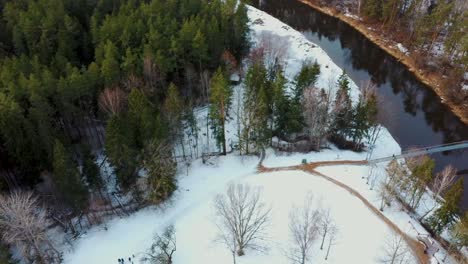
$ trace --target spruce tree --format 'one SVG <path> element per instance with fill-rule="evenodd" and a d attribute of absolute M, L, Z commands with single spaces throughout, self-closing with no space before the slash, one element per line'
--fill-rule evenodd
<path fill-rule="evenodd" d="M 59 140 L 55 140 L 53 156 L 53 180 L 60 196 L 66 204 L 72 207 L 77 212 L 84 209 L 87 205 L 87 192 L 80 178 L 80 175 L 76 165 L 67 150 Z"/>
<path fill-rule="evenodd" d="M 347 76 L 344 71 L 338 79 L 338 90 L 336 94 L 334 104 L 335 104 L 334 111 L 334 118 L 332 126 L 332 134 L 336 137 L 346 140 L 351 135 L 352 131 L 352 124 L 354 113 L 349 93 L 349 81 Z"/>
<path fill-rule="evenodd" d="M 272 84 L 272 88 L 274 92 L 274 106 L 273 110 L 274 134 L 283 138 L 288 135 L 301 132 L 304 125 L 300 102 L 292 99 L 289 95 L 286 90 L 287 81 L 282 71 L 277 71 L 275 79 Z"/>
<path fill-rule="evenodd" d="M 300 100 L 301 99 L 303 95 L 304 89 L 310 86 L 314 85 L 317 80 L 320 73 L 320 66 L 316 61 L 314 64 L 306 63 L 303 64 L 300 71 L 295 77 L 295 82 L 294 95 L 296 100 Z"/>
<path fill-rule="evenodd" d="M 237 7 L 233 20 L 233 26 L 234 28 L 232 38 L 232 50 L 237 59 L 241 59 L 248 51 L 250 47 L 250 41 L 249 39 L 250 29 L 248 25 L 249 21 L 247 10 L 248 10 L 244 2 L 240 2 Z"/>
<path fill-rule="evenodd" d="M 359 147 L 363 139 L 369 137 L 369 131 L 372 126 L 376 125 L 377 121 L 377 115 L 378 111 L 377 104 L 377 99 L 374 93 L 367 95 L 361 94 L 358 102 L 353 111 L 353 116 L 351 132 L 351 136 L 356 147 Z"/>

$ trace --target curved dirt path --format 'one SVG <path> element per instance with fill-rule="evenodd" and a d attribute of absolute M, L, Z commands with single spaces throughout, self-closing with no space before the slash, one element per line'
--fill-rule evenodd
<path fill-rule="evenodd" d="M 300 170 L 315 176 L 321 177 L 327 180 L 341 188 L 346 190 L 363 202 L 366 207 L 370 210 L 389 226 L 393 231 L 401 235 L 412 250 L 413 254 L 420 264 L 430 264 L 430 259 L 424 252 L 424 246 L 415 239 L 409 236 L 383 214 L 380 210 L 375 207 L 364 197 L 360 193 L 349 186 L 337 180 L 323 174 L 315 170 L 318 167 L 323 166 L 346 165 L 363 165 L 367 164 L 367 161 L 360 161 L 344 160 L 342 161 L 327 161 L 315 162 L 292 166 L 270 168 L 266 167 L 259 163 L 258 168 L 258 173 L 264 173 L 277 171 Z"/>

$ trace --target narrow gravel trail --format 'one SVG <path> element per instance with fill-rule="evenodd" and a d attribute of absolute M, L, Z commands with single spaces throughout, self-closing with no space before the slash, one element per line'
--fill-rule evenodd
<path fill-rule="evenodd" d="M 366 165 L 367 161 L 364 160 L 360 161 L 347 160 L 339 161 L 328 161 L 312 162 L 310 163 L 292 166 L 268 168 L 262 165 L 263 157 L 258 166 L 258 173 L 264 173 L 278 171 L 300 170 L 315 176 L 321 177 L 347 191 L 352 195 L 356 197 L 363 202 L 364 205 L 383 221 L 395 232 L 401 235 L 405 240 L 411 249 L 413 254 L 420 264 L 429 264 L 430 260 L 427 254 L 424 253 L 424 246 L 415 239 L 409 236 L 404 232 L 395 224 L 382 213 L 379 209 L 374 206 L 364 197 L 357 191 L 349 186 L 335 179 L 321 173 L 315 170 L 317 167 L 324 166 L 351 165 Z"/>

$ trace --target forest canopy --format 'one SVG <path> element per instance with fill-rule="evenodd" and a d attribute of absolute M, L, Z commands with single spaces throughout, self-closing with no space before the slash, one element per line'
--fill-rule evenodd
<path fill-rule="evenodd" d="M 0 168 L 9 172 L 2 180 L 3 189 L 25 184 L 30 186 L 38 182 L 40 173 L 52 170 L 58 159 L 76 163 L 83 157 L 87 156 L 78 145 L 87 145 L 89 149 L 104 144 L 104 126 L 110 133 L 106 139 L 114 143 L 106 151 L 117 172 L 135 169 L 129 164 L 122 164 L 122 155 L 135 155 L 142 151 L 144 142 L 164 137 L 168 134 L 168 119 L 162 109 L 170 82 L 178 90 L 174 93 L 182 100 L 194 104 L 207 102 L 207 81 L 218 67 L 225 67 L 227 57 L 238 60 L 247 53 L 249 48 L 247 7 L 237 1 L 205 0 L 104 0 L 86 1 L 64 0 L 0 0 L 0 91 Z M 70 154 L 54 155 L 58 145 L 64 145 Z"/>

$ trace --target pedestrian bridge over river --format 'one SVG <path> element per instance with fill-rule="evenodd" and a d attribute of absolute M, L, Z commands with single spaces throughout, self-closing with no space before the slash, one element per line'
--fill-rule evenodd
<path fill-rule="evenodd" d="M 409 150 L 404 151 L 400 154 L 395 154 L 391 156 L 373 159 L 368 159 L 368 164 L 373 164 L 390 161 L 394 159 L 399 159 L 435 153 L 460 149 L 468 148 L 468 141 L 461 141 L 457 142 L 431 146 L 419 148 L 413 148 Z"/>

